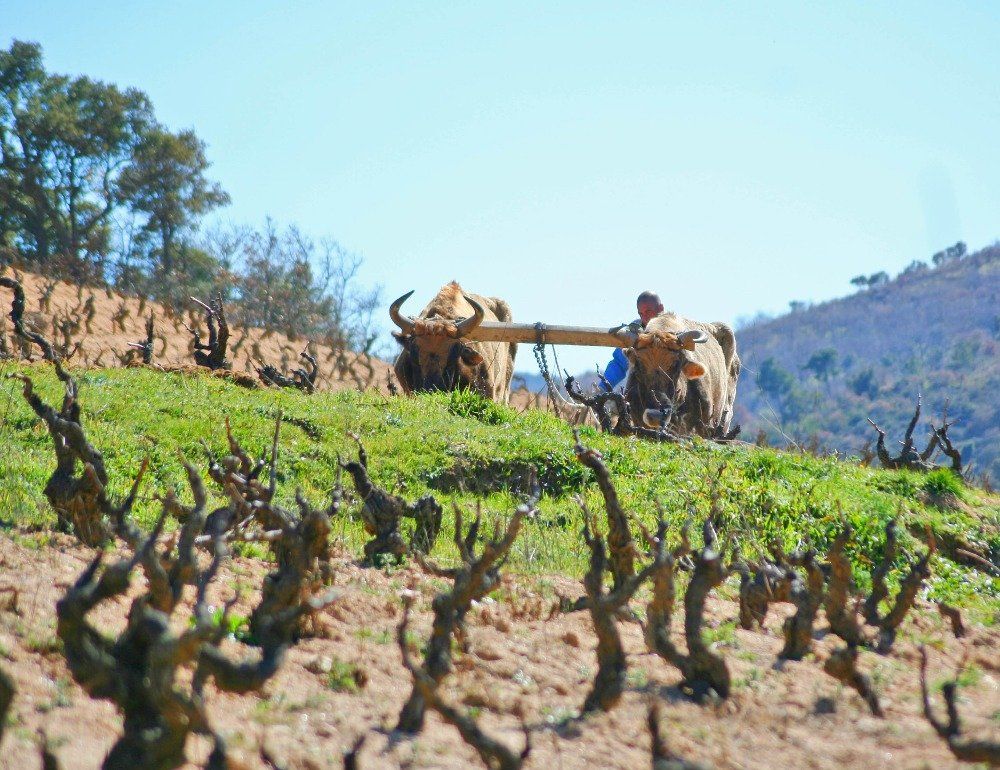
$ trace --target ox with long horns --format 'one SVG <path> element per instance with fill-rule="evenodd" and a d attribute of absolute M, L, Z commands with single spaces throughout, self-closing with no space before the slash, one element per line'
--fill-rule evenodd
<path fill-rule="evenodd" d="M 725 323 L 700 323 L 666 312 L 650 320 L 631 348 L 624 350 L 630 364 L 625 391 L 634 422 L 654 427 L 666 422 L 672 432 L 682 435 L 698 435 L 716 438 L 726 436 L 729 432 L 741 363 L 736 351 L 736 341 L 732 329 Z"/>
<path fill-rule="evenodd" d="M 390 305 L 390 317 L 400 330 L 393 334 L 403 347 L 394 365 L 396 376 L 406 393 L 470 388 L 495 401 L 508 402 L 517 343 L 480 342 L 463 339 L 485 320 L 507 322 L 512 320 L 510 308 L 504 300 L 465 293 L 457 282 L 451 282 L 440 289 L 435 297 L 415 319 L 401 313 L 401 306 L 414 292 L 408 292 Z"/>

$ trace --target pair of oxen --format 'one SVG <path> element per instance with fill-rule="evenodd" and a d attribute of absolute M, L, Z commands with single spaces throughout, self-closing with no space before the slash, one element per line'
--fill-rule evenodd
<path fill-rule="evenodd" d="M 657 424 L 661 415 L 669 414 L 671 431 L 684 435 L 720 436 L 729 431 L 740 367 L 733 330 L 722 322 L 702 324 L 666 311 L 650 321 L 625 353 L 630 363 L 625 392 L 634 424 Z M 510 306 L 502 299 L 465 293 L 456 282 L 446 284 L 415 319 L 403 314 L 400 307 L 414 292 L 402 296 L 390 306 L 390 316 L 400 331 L 393 334 L 402 347 L 394 366 L 397 377 L 405 392 L 470 389 L 503 404 L 508 402 L 517 343 L 473 341 L 465 338 L 485 320 L 512 322 Z"/>

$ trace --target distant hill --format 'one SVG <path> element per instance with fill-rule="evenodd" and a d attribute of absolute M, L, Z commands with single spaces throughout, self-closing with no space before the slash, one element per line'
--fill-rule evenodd
<path fill-rule="evenodd" d="M 793 311 L 778 318 L 758 320 L 738 330 L 737 338 L 744 369 L 738 392 L 736 417 L 749 440 L 762 431 L 778 446 L 792 441 L 854 453 L 875 433 L 865 419 L 871 417 L 887 431 L 891 451 L 913 413 L 916 396 L 922 392 L 924 408 L 918 433 L 922 448 L 929 419 L 939 424 L 941 410 L 949 401 L 948 415 L 957 422 L 950 432 L 977 474 L 987 470 L 995 482 L 1000 476 L 1000 243 L 970 255 L 955 247 L 935 255 L 935 267 L 916 262 L 893 279 L 882 273 L 855 279 L 852 283 L 871 286 L 853 295 L 809 307 L 794 302 Z"/>

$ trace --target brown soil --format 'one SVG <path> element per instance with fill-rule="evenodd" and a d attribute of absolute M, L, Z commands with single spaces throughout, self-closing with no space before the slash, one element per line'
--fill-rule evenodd
<path fill-rule="evenodd" d="M 518 714 L 530 725 L 533 746 L 527 768 L 648 767 L 650 743 L 644 720 L 651 697 L 662 701 L 665 737 L 671 748 L 686 758 L 719 768 L 941 768 L 958 766 L 920 715 L 917 639 L 931 644 L 931 682 L 950 677 L 965 649 L 976 676 L 961 692 L 960 707 L 968 733 L 995 733 L 1000 697 L 1000 630 L 976 627 L 961 644 L 950 636 L 942 619 L 925 605 L 907 621 L 891 656 L 862 652 L 859 666 L 873 677 L 887 715 L 884 721 L 871 717 L 861 699 L 822 672 L 821 661 L 838 644 L 830 635 L 816 642 L 817 659 L 776 664 L 784 604 L 771 613 L 764 632 L 727 631 L 738 612 L 733 601 L 712 600 L 708 625 L 714 628 L 736 684 L 732 698 L 716 706 L 687 702 L 676 688 L 679 674 L 645 649 L 638 624 L 619 624 L 630 659 L 630 686 L 611 713 L 575 718 L 595 672 L 594 635 L 586 612 L 548 616 L 557 594 L 575 598 L 582 593 L 579 583 L 562 577 L 508 577 L 494 599 L 480 604 L 470 617 L 467 647 L 441 689 L 448 701 L 479 710 L 481 724 L 514 748 L 523 746 Z M 238 696 L 207 692 L 210 719 L 247 767 L 261 767 L 257 749 L 262 745 L 287 768 L 338 768 L 343 754 L 362 733 L 368 736 L 360 757 L 360 767 L 467 767 L 481 764 L 455 731 L 431 713 L 423 733 L 414 739 L 390 733 L 410 686 L 393 639 L 401 614 L 400 591 L 411 585 L 420 595 L 411 629 L 420 637 L 429 634 L 431 597 L 444 584 L 412 566 L 388 573 L 360 567 L 346 557 L 337 561 L 337 580 L 344 596 L 323 614 L 327 638 L 307 639 L 291 650 L 282 669 L 260 695 Z M 2 768 L 38 768 L 37 731 L 45 731 L 64 769 L 97 767 L 122 727 L 112 705 L 90 699 L 71 679 L 55 641 L 54 604 L 94 554 L 64 536 L 0 536 L 0 600 L 7 586 L 17 588 L 16 604 L 0 601 L 0 666 L 14 677 L 18 691 L 0 755 Z M 237 557 L 220 572 L 212 597 L 217 606 L 239 586 L 259 586 L 266 564 Z M 336 660 L 361 668 L 363 685 L 356 693 L 330 689 L 323 669 Z M 93 620 L 111 632 L 121 628 L 128 602 L 125 598 L 94 611 Z M 203 765 L 210 747 L 194 740 L 187 751 L 193 767 Z M 255 591 L 247 590 L 236 612 L 248 614 Z M 135 578 L 133 593 L 141 590 L 141 578 Z"/>
<path fill-rule="evenodd" d="M 23 272 L 21 278 L 27 301 L 26 320 L 55 343 L 61 342 L 61 335 L 53 331 L 54 320 L 63 318 L 68 314 L 76 318 L 82 318 L 84 304 L 93 295 L 95 312 L 88 334 L 82 323 L 74 341 L 81 341 L 80 349 L 71 360 L 72 365 L 115 367 L 123 365 L 121 358 L 129 350 L 128 343 L 144 341 L 146 318 L 153 312 L 156 338 L 153 363 L 167 368 L 194 366 L 192 354 L 192 336 L 183 325 L 200 326 L 203 342 L 208 338 L 203 315 L 194 304 L 183 314 L 169 315 L 163 306 L 150 301 L 142 309 L 140 300 L 100 289 L 82 288 L 63 282 L 57 283 L 50 296 L 47 311 L 40 303 L 49 281 L 43 276 Z M 286 373 L 302 364 L 297 357 L 309 341 L 302 339 L 292 340 L 283 334 L 230 325 L 229 356 L 235 374 L 249 374 L 251 383 L 259 381 L 254 366 L 256 358 Z M 390 365 L 378 359 L 346 352 L 342 362 L 338 362 L 338 351 L 317 343 L 314 348 L 320 368 L 317 387 L 321 390 L 376 387 L 384 391 Z M 0 325 L 0 333 L 8 334 L 8 346 L 14 347 L 10 322 L 5 319 Z M 123 319 L 124 332 L 113 319 L 122 309 L 128 310 Z M 2 298 L 4 317 L 9 311 L 10 295 L 5 292 Z M 37 348 L 31 354 L 38 356 Z"/>

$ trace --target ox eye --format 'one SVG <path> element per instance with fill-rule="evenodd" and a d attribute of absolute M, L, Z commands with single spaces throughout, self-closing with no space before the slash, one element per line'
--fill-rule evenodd
<path fill-rule="evenodd" d="M 467 347 L 463 347 L 461 353 L 460 353 L 463 363 L 470 366 L 477 366 L 483 363 L 484 359 L 477 351 Z"/>

